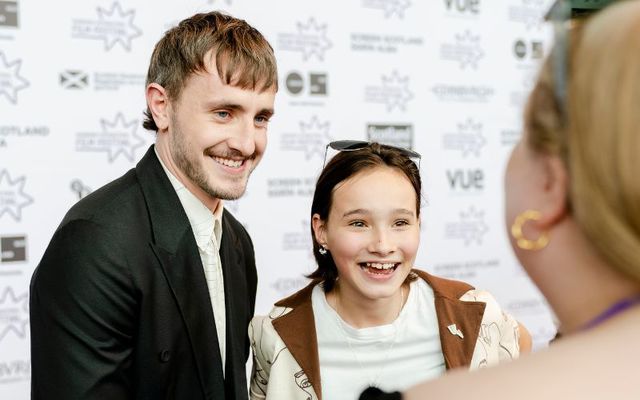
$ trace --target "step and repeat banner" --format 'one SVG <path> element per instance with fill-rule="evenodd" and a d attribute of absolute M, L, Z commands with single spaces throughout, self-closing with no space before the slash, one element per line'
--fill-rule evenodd
<path fill-rule="evenodd" d="M 531 329 L 537 348 L 543 347 L 556 331 L 547 304 L 522 270 L 508 245 L 503 214 L 503 173 L 508 155 L 521 133 L 521 111 L 542 59 L 549 49 L 552 32 L 542 18 L 551 0 L 180 0 L 67 0 L 62 2 L 19 0 L 0 1 L 0 399 L 28 399 L 30 374 L 28 292 L 30 277 L 63 215 L 75 202 L 134 166 L 154 139 L 154 134 L 142 128 L 145 74 L 152 48 L 164 31 L 191 14 L 219 8 L 248 21 L 270 40 L 278 57 L 280 85 L 265 158 L 252 177 L 245 197 L 224 204 L 243 222 L 253 237 L 260 280 L 256 312 L 267 313 L 274 301 L 297 290 L 308 282 L 303 276 L 314 269 L 309 226 L 309 212 L 315 181 L 323 163 L 326 142 L 339 139 L 366 139 L 413 148 L 422 154 L 421 169 L 424 183 L 421 246 L 416 265 L 434 274 L 464 280 L 493 292 L 503 306 Z"/>

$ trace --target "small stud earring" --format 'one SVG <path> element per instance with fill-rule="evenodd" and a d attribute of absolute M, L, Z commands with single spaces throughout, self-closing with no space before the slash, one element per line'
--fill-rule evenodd
<path fill-rule="evenodd" d="M 324 245 L 323 244 L 320 248 L 319 246 L 318 252 L 322 255 L 324 256 L 325 255 L 329 252 L 328 251 Z"/>

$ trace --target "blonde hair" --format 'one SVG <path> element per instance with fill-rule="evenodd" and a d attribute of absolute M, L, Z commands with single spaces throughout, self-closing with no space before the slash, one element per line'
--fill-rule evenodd
<path fill-rule="evenodd" d="M 640 1 L 624 1 L 609 7 L 572 29 L 568 71 L 568 93 L 566 122 L 554 94 L 550 58 L 546 61 L 525 110 L 525 128 L 528 134 L 528 144 L 534 151 L 559 155 L 564 161 L 570 175 L 569 204 L 576 221 L 593 245 L 610 265 L 640 283 L 640 76 Z"/>

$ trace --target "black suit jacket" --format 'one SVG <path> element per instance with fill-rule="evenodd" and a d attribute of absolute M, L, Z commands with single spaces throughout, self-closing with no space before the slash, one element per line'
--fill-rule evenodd
<path fill-rule="evenodd" d="M 248 233 L 232 215 L 225 211 L 222 218 L 223 233 L 220 253 L 224 275 L 227 349 L 224 380 L 213 313 L 200 257 L 192 230 L 180 201 L 151 147 L 135 168 L 77 203 L 67 214 L 55 233 L 32 278 L 30 292 L 32 379 L 32 399 L 247 399 L 245 364 L 249 353 L 247 326 L 253 315 L 257 280 L 253 246 Z"/>

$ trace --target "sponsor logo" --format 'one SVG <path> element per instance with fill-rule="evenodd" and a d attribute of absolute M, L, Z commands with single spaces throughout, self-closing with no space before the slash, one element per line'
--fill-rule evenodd
<path fill-rule="evenodd" d="M 0 27 L 18 27 L 18 1 L 0 1 Z"/>
<path fill-rule="evenodd" d="M 473 119 L 469 118 L 465 121 L 457 124 L 457 129 L 452 132 L 448 132 L 443 135 L 443 148 L 446 150 L 459 151 L 465 158 L 470 155 L 474 155 L 478 158 L 481 154 L 481 149 L 486 145 L 487 140 L 483 134 L 483 125 L 479 122 L 475 122 Z"/>
<path fill-rule="evenodd" d="M 327 24 L 319 24 L 312 16 L 306 23 L 298 22 L 297 27 L 298 33 L 282 33 L 278 35 L 277 41 L 279 50 L 297 52 L 301 53 L 304 61 L 308 60 L 314 55 L 319 61 L 323 61 L 325 56 L 325 52 L 333 46 L 327 37 Z"/>
<path fill-rule="evenodd" d="M 219 3 L 225 2 L 224 3 L 227 5 L 232 5 L 233 0 L 220 0 Z M 216 0 L 207 0 L 208 2 L 208 4 L 213 4 L 217 2 Z"/>
<path fill-rule="evenodd" d="M 145 139 L 139 136 L 137 132 L 139 121 L 135 119 L 127 122 L 122 113 L 118 113 L 112 122 L 105 119 L 101 119 L 102 132 L 81 132 L 76 134 L 76 151 L 85 152 L 106 152 L 108 155 L 108 160 L 111 164 L 120 154 L 132 163 L 136 159 L 135 154 L 136 150 L 145 145 Z"/>
<path fill-rule="evenodd" d="M 17 60 L 9 61 L 6 57 L 4 53 L 0 51 L 0 97 L 5 96 L 12 104 L 17 104 L 17 95 L 19 91 L 28 87 L 29 83 L 26 79 L 19 75 L 22 62 L 21 60 Z"/>
<path fill-rule="evenodd" d="M 466 280 L 477 278 L 479 273 L 489 271 L 497 268 L 501 265 L 499 259 L 477 260 L 457 261 L 438 263 L 434 265 L 434 273 L 442 277 L 451 279 Z"/>
<path fill-rule="evenodd" d="M 378 86 L 367 86 L 365 89 L 365 102 L 385 105 L 388 112 L 397 109 L 406 111 L 407 103 L 413 98 L 413 94 L 409 89 L 409 77 L 400 75 L 395 69 L 389 76 L 382 76 L 382 85 Z"/>
<path fill-rule="evenodd" d="M 284 177 L 286 178 L 271 178 L 267 180 L 268 196 L 273 198 L 288 197 L 312 197 L 315 189 L 315 178 L 310 178 Z"/>
<path fill-rule="evenodd" d="M 519 39 L 514 42 L 513 48 L 513 52 L 516 58 L 520 60 L 530 59 L 533 60 L 538 60 L 544 58 L 544 50 L 542 41 L 536 40 L 527 41 Z"/>
<path fill-rule="evenodd" d="M 477 16 L 480 12 L 480 0 L 444 0 L 444 4 L 448 12 L 454 15 L 459 16 Z"/>
<path fill-rule="evenodd" d="M 439 100 L 445 102 L 472 103 L 488 103 L 493 97 L 495 93 L 494 87 L 474 85 L 460 85 L 438 84 L 432 87 L 432 91 Z"/>
<path fill-rule="evenodd" d="M 49 126 L 29 126 L 7 125 L 0 125 L 0 147 L 4 147 L 8 146 L 8 138 L 21 138 L 17 140 L 20 140 L 26 138 L 45 137 L 49 135 L 50 131 Z"/>
<path fill-rule="evenodd" d="M 480 169 L 453 169 L 455 170 L 448 169 L 446 172 L 446 176 L 450 189 L 456 192 L 476 192 L 484 190 L 484 172 Z"/>
<path fill-rule="evenodd" d="M 410 0 L 362 0 L 362 7 L 367 8 L 379 10 L 383 11 L 385 18 L 389 18 L 393 16 L 403 19 L 405 11 L 409 8 L 412 4 Z"/>
<path fill-rule="evenodd" d="M 297 72 L 291 72 L 286 76 L 285 85 L 289 93 L 293 95 L 301 95 L 305 90 L 305 86 L 307 86 L 307 90 L 305 94 L 312 96 L 327 96 L 327 73 L 313 72 L 309 72 L 307 81 L 309 85 L 306 85 L 302 74 Z"/>
<path fill-rule="evenodd" d="M 414 139 L 413 126 L 410 124 L 367 124 L 367 136 L 369 141 L 381 143 L 403 148 L 412 149 L 413 147 L 413 137 Z"/>
<path fill-rule="evenodd" d="M 79 200 L 85 197 L 93 191 L 87 186 L 79 179 L 75 179 L 71 182 L 70 187 L 71 191 L 76 195 L 78 200 Z"/>
<path fill-rule="evenodd" d="M 7 170 L 2 170 L 0 173 L 0 219 L 6 214 L 13 217 L 16 221 L 20 221 L 22 217 L 22 209 L 27 206 L 33 203 L 33 198 L 24 192 L 24 188 L 26 181 L 26 177 L 24 176 L 14 179 L 11 178 Z"/>
<path fill-rule="evenodd" d="M 520 0 L 518 4 L 511 5 L 508 10 L 508 17 L 510 21 L 518 23 L 524 24 L 527 30 L 537 29 L 536 30 L 541 29 L 548 2 L 545 0 Z"/>
<path fill-rule="evenodd" d="M 72 31 L 72 38 L 96 40 L 104 41 L 105 51 L 111 50 L 116 44 L 120 44 L 126 51 L 130 51 L 133 38 L 141 36 L 142 32 L 139 28 L 134 25 L 133 21 L 135 17 L 135 10 L 132 9 L 125 12 L 122 7 L 118 2 L 114 2 L 109 10 L 104 9 L 100 7 L 97 8 L 98 20 L 80 19 L 73 20 Z"/>
<path fill-rule="evenodd" d="M 500 139 L 502 145 L 510 147 L 516 144 L 519 140 L 521 136 L 521 130 L 517 129 L 504 129 L 500 131 Z"/>
<path fill-rule="evenodd" d="M 490 230 L 484 220 L 484 211 L 477 210 L 472 206 L 466 211 L 459 212 L 459 220 L 445 224 L 445 238 L 451 240 L 461 240 L 466 247 L 474 243 L 480 245 L 481 245 L 485 234 Z"/>
<path fill-rule="evenodd" d="M 28 294 L 24 293 L 20 295 L 16 295 L 11 287 L 7 287 L 0 292 L 0 342 L 11 333 L 15 334 L 18 337 L 24 339 L 27 333 L 27 328 L 29 320 L 28 301 Z"/>
<path fill-rule="evenodd" d="M 276 280 L 271 283 L 270 287 L 277 291 L 279 295 L 279 297 L 283 297 L 292 294 L 308 284 L 309 280 L 303 277 L 297 278 L 281 278 Z"/>
<path fill-rule="evenodd" d="M 312 258 L 312 243 L 310 234 L 310 230 L 309 221 L 302 220 L 300 224 L 300 231 L 294 232 L 284 232 L 283 237 L 282 249 L 285 251 L 294 251 L 303 250 L 309 252 L 309 254 Z"/>
<path fill-rule="evenodd" d="M 513 85 L 513 90 L 509 94 L 510 104 L 514 107 L 521 109 L 524 105 L 535 83 L 536 77 L 536 68 L 527 68 L 522 70 L 520 85 Z"/>
<path fill-rule="evenodd" d="M 31 367 L 30 360 L 26 359 L 24 360 L 15 360 L 7 361 L 9 360 L 0 361 L 0 384 L 7 384 L 22 381 L 26 381 L 30 379 L 31 375 Z"/>
<path fill-rule="evenodd" d="M 352 33 L 350 37 L 351 41 L 351 51 L 363 51 L 383 53 L 397 53 L 403 48 L 413 47 L 413 50 L 424 45 L 424 38 L 415 36 L 414 37 L 399 35 L 384 35 L 376 33 Z"/>
<path fill-rule="evenodd" d="M 445 43 L 440 46 L 440 55 L 443 60 L 457 62 L 460 68 L 464 70 L 468 68 L 477 69 L 479 61 L 484 57 L 484 52 L 479 44 L 481 39 L 479 35 L 475 35 L 468 30 L 466 30 L 462 33 L 455 34 L 455 39 L 453 43 Z"/>
<path fill-rule="evenodd" d="M 7 262 L 22 262 L 26 261 L 26 236 L 12 236 L 0 237 L 0 262 L 6 263 Z"/>
<path fill-rule="evenodd" d="M 306 160 L 310 160 L 315 154 L 321 159 L 324 155 L 326 144 L 331 141 L 330 130 L 330 121 L 320 121 L 317 116 L 313 116 L 309 122 L 301 121 L 299 122 L 300 131 L 296 133 L 284 133 L 281 137 L 281 149 L 285 151 L 294 151 L 303 152 Z"/>
<path fill-rule="evenodd" d="M 76 70 L 68 70 L 61 73 L 59 77 L 59 82 L 62 87 L 66 89 L 82 89 L 86 88 L 89 84 L 89 78 L 87 73 L 82 71 Z"/>

